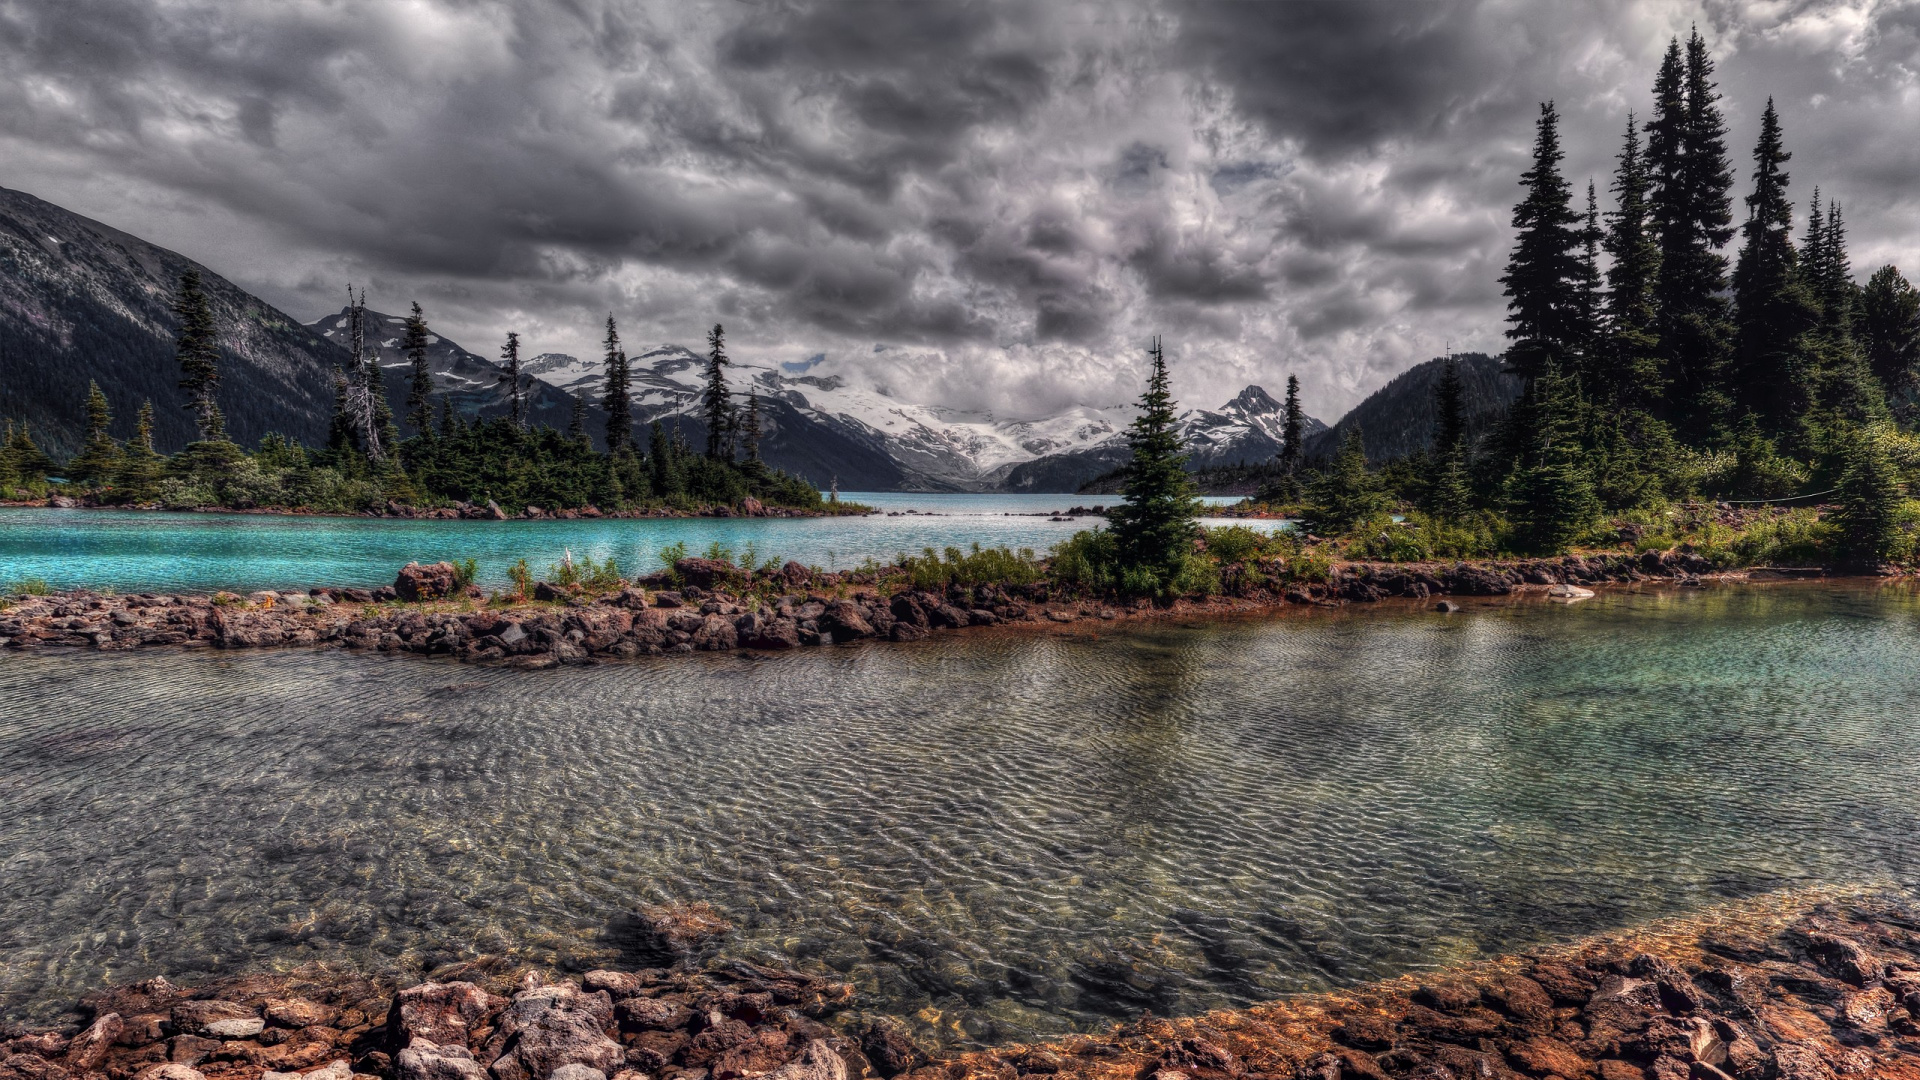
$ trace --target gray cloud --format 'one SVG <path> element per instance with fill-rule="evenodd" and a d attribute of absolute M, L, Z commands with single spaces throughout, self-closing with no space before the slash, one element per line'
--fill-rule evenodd
<path fill-rule="evenodd" d="M 1182 398 L 1212 406 L 1252 381 L 1274 388 L 1298 371 L 1314 412 L 1330 418 L 1401 369 L 1445 347 L 1498 349 L 1503 316 L 1497 278 L 1537 101 L 1560 103 L 1572 177 L 1605 180 L 1628 108 L 1642 110 L 1666 39 L 1697 22 L 1718 55 L 1735 152 L 1744 155 L 1768 93 L 1780 102 L 1801 203 L 1815 183 L 1847 204 L 1859 272 L 1890 259 L 1920 271 L 1920 141 L 1920 13 L 1915 2 L 1539 5 L 1510 0 L 1187 4 L 781 3 L 637 6 L 604 0 L 364 0 L 0 0 L 0 180 L 188 253 L 304 318 L 332 308 L 350 278 L 390 310 L 419 298 L 441 331 L 484 354 L 511 328 L 539 349 L 591 354 L 605 311 L 615 311 L 630 342 L 689 341 L 724 317 L 742 358 L 800 362 L 927 400 L 1016 414 L 1133 397 L 1147 335 L 1166 333 Z"/>

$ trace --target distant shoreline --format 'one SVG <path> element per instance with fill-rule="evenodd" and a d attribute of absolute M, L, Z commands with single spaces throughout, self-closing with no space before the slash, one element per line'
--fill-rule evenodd
<path fill-rule="evenodd" d="M 820 518 L 869 515 L 880 512 L 858 503 L 827 503 L 823 509 L 769 506 L 748 498 L 744 507 L 713 504 L 688 510 L 666 507 L 604 511 L 596 507 L 547 509 L 533 506 L 513 515 L 489 504 L 464 504 L 452 507 L 419 507 L 391 502 L 384 512 L 341 513 L 289 507 L 224 507 L 220 506 L 166 507 L 156 504 L 105 504 L 63 496 L 52 496 L 42 500 L 0 500 L 0 509 L 88 510 L 221 515 L 391 520 L 471 520 L 475 521 L 692 519 L 697 518 Z"/>

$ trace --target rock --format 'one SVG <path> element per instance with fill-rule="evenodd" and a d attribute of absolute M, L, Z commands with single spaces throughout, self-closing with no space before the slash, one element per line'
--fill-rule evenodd
<path fill-rule="evenodd" d="M 890 1078 L 912 1070 L 926 1063 L 926 1056 L 913 1044 L 901 1022 L 890 1016 L 870 1022 L 859 1034 L 860 1050 L 883 1078 Z"/>
<path fill-rule="evenodd" d="M 547 1080 L 561 1065 L 582 1064 L 606 1074 L 626 1063 L 625 1050 L 605 1034 L 614 1022 L 611 999 L 603 992 L 587 994 L 568 983 L 528 990 L 516 995 L 487 1046 L 487 1054 L 494 1059 L 489 1071 L 498 1080 Z"/>
<path fill-rule="evenodd" d="M 800 635 L 797 622 L 791 618 L 781 617 L 764 621 L 744 642 L 748 647 L 767 650 L 783 650 L 800 646 Z"/>
<path fill-rule="evenodd" d="M 76 1072 L 91 1072 L 97 1069 L 125 1027 L 118 1013 L 109 1012 L 99 1016 L 80 1034 L 74 1038 L 68 1048 L 68 1064 Z"/>
<path fill-rule="evenodd" d="M 203 1029 L 205 1036 L 227 1040 L 249 1039 L 260 1034 L 265 1029 L 265 1021 L 258 1017 L 248 1017 L 213 1021 L 206 1024 Z"/>
<path fill-rule="evenodd" d="M 172 1062 L 167 1062 L 148 1066 L 135 1074 L 134 1080 L 205 1080 L 204 1074 L 188 1065 Z"/>
<path fill-rule="evenodd" d="M 520 622 L 508 622 L 496 635 L 502 644 L 509 647 L 516 645 L 526 640 L 528 636 Z"/>
<path fill-rule="evenodd" d="M 485 1025 L 489 1017 L 504 1006 L 503 1001 L 470 982 L 457 981 L 448 983 L 427 982 L 400 991 L 393 999 L 386 1020 L 388 1044 L 396 1048 L 410 1046 L 418 1039 L 443 1047 L 466 1047 L 475 1029 Z"/>
<path fill-rule="evenodd" d="M 607 1080 L 606 1074 L 600 1070 L 583 1064 L 568 1064 L 555 1069 L 548 1080 Z"/>
<path fill-rule="evenodd" d="M 814 1039 L 808 1045 L 801 1057 L 767 1074 L 766 1080 L 847 1080 L 846 1062 L 822 1040 Z"/>
<path fill-rule="evenodd" d="M 683 607 L 684 601 L 682 594 L 676 591 L 667 590 L 656 592 L 653 597 L 653 603 L 656 608 L 670 609 Z"/>
<path fill-rule="evenodd" d="M 1459 605 L 1449 600 L 1442 600 L 1434 605 L 1433 610 L 1443 613 L 1456 613 L 1462 610 Z"/>
<path fill-rule="evenodd" d="M 778 571 L 777 576 L 786 583 L 789 587 L 797 589 L 811 580 L 812 575 L 810 569 L 796 561 L 789 560 Z"/>
<path fill-rule="evenodd" d="M 399 598 L 410 603 L 443 598 L 452 594 L 456 588 L 456 569 L 450 562 L 443 561 L 424 566 L 412 561 L 400 570 L 392 587 Z"/>
<path fill-rule="evenodd" d="M 0 1058 L 0 1080 L 65 1080 L 68 1074 L 65 1069 L 36 1055 L 16 1053 Z"/>
<path fill-rule="evenodd" d="M 195 1065 L 203 1061 L 214 1052 L 220 1049 L 221 1044 L 218 1040 L 187 1034 L 175 1035 L 168 1043 L 168 1060 L 175 1063 Z"/>
<path fill-rule="evenodd" d="M 423 1039 L 416 1039 L 411 1045 L 400 1051 L 395 1060 L 396 1080 L 484 1080 L 485 1073 L 467 1046 L 439 1046 Z"/>
<path fill-rule="evenodd" d="M 183 1001 L 172 1008 L 170 1016 L 176 1030 L 183 1033 L 215 1038 L 244 1038 L 257 1033 L 265 1027 L 253 1009 L 231 1002 L 216 1000 Z M 246 1035 L 234 1035 L 229 1033 L 249 1029 Z"/>
<path fill-rule="evenodd" d="M 685 1006 L 665 999 L 634 996 L 619 1001 L 615 1007 L 615 1015 L 622 1031 L 676 1030 L 685 1026 L 692 1018 L 692 1011 Z"/>
<path fill-rule="evenodd" d="M 533 598 L 538 601 L 547 602 L 563 601 L 569 596 L 568 592 L 545 581 L 535 582 L 533 593 Z"/>
<path fill-rule="evenodd" d="M 732 931 L 733 925 L 708 903 L 699 901 L 693 903 L 644 906 L 634 913 L 631 924 L 637 945 L 658 955 L 683 959 L 690 957 L 705 946 Z"/>
<path fill-rule="evenodd" d="M 729 563 L 698 557 L 686 557 L 675 562 L 674 569 L 680 580 L 703 589 L 711 589 L 718 583 L 723 583 L 737 579 L 741 572 Z"/>
<path fill-rule="evenodd" d="M 754 517 L 761 517 L 766 516 L 766 509 L 763 504 L 751 496 L 747 496 L 742 499 L 739 505 L 740 512 L 743 516 Z"/>
<path fill-rule="evenodd" d="M 738 632 L 732 620 L 721 614 L 712 614 L 704 617 L 701 626 L 692 632 L 691 642 L 696 649 L 706 651 L 725 651 L 734 649 L 738 643 Z"/>
<path fill-rule="evenodd" d="M 340 1014 L 337 1009 L 300 998 L 270 998 L 265 1002 L 263 1013 L 268 1022 L 280 1027 L 291 1028 L 300 1028 L 331 1025 Z"/>
<path fill-rule="evenodd" d="M 1591 598 L 1596 595 L 1593 590 L 1578 586 L 1562 583 L 1552 585 L 1547 591 L 1548 596 L 1554 599 L 1569 602 Z"/>
<path fill-rule="evenodd" d="M 818 620 L 820 630 L 836 641 L 846 641 L 875 636 L 874 627 L 867 619 L 863 609 L 849 600 L 839 599 L 829 604 Z"/>
<path fill-rule="evenodd" d="M 486 503 L 486 515 L 494 520 L 504 521 L 508 519 L 508 515 L 494 500 L 490 499 Z"/>

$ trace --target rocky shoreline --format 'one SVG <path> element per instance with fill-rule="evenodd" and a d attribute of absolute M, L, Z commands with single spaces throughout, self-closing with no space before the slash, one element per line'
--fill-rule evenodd
<path fill-rule="evenodd" d="M 89 994 L 60 1028 L 0 1027 L 0 1080 L 871 1080 L 1013 1080 L 1033 1076 L 1095 1080 L 1824 1080 L 1920 1076 L 1920 910 L 1906 897 L 1774 895 L 1687 919 L 1369 986 L 1186 1018 L 1146 1017 L 1103 1033 L 958 1053 L 931 1054 L 909 1041 L 899 1021 L 856 1012 L 854 990 L 844 982 L 738 961 L 656 968 L 590 971 L 574 981 L 489 958 L 443 968 L 411 986 L 318 968 L 222 979 L 187 988 L 158 977 Z"/>
<path fill-rule="evenodd" d="M 1445 564 L 1344 563 L 1333 566 L 1325 582 L 1276 583 L 1239 589 L 1237 594 L 1159 605 L 1143 600 L 1123 604 L 1062 594 L 1046 581 L 1023 585 L 952 585 L 940 590 L 888 588 L 870 572 L 817 572 L 793 562 L 774 572 L 746 572 L 721 561 L 682 558 L 673 570 L 600 595 L 538 582 L 530 601 L 492 605 L 476 588 L 458 596 L 451 564 L 408 565 L 390 587 L 200 595 L 103 595 L 85 591 L 13 597 L 0 612 L 0 647 L 16 650 L 60 646 L 107 650 L 155 647 L 246 649 L 332 645 L 356 649 L 452 656 L 465 661 L 535 668 L 676 653 L 790 649 L 871 640 L 909 642 L 960 629 L 1263 613 L 1294 606 L 1324 607 L 1405 598 L 1456 611 L 1448 597 L 1493 597 L 1532 592 L 1577 597 L 1591 588 L 1649 582 L 1695 588 L 1714 580 L 1779 580 L 1827 577 L 1821 568 L 1758 568 L 1716 575 L 1699 555 L 1649 552 L 1645 555 L 1567 556 L 1559 559 Z"/>

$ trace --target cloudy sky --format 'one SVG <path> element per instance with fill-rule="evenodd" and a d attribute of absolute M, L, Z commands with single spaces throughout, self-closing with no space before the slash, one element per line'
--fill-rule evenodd
<path fill-rule="evenodd" d="M 1539 100 L 1559 102 L 1573 179 L 1605 181 L 1629 109 L 1644 113 L 1664 45 L 1696 23 L 1715 53 L 1742 178 L 1766 95 L 1782 110 L 1798 201 L 1816 184 L 1845 203 L 1859 275 L 1888 260 L 1920 271 L 1920 3 L 1061 3 L 615 3 L 598 0 L 0 0 L 0 185 L 26 190 L 189 255 L 306 320 L 339 306 L 346 282 L 366 285 L 373 306 L 395 312 L 417 298 L 441 332 L 488 355 L 511 328 L 538 350 L 591 354 L 608 310 L 632 343 L 700 343 L 708 324 L 724 321 L 739 359 L 803 362 L 918 400 L 1032 416 L 1071 402 L 1112 403 L 1137 394 L 1146 337 L 1164 334 L 1184 401 L 1213 407 L 1251 381 L 1278 392 L 1289 371 L 1301 375 L 1310 411 L 1330 420 L 1399 371 L 1446 348 L 1498 350 L 1509 215 Z"/>

